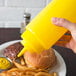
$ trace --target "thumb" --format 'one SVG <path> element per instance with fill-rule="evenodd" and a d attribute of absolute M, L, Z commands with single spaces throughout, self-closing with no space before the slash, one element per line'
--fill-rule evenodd
<path fill-rule="evenodd" d="M 72 32 L 72 31 L 76 30 L 76 24 L 71 22 L 67 20 L 66 19 L 53 17 L 52 19 L 52 23 L 58 26 L 61 26 L 68 29 L 68 30 Z"/>

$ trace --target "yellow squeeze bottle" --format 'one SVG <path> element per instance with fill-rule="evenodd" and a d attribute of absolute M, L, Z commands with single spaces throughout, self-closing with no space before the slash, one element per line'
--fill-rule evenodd
<path fill-rule="evenodd" d="M 53 46 L 56 42 L 57 41 L 64 35 L 65 32 L 66 34 L 67 29 L 63 28 L 64 27 L 59 27 L 52 24 L 51 19 L 52 17 L 56 17 L 63 18 L 67 19 L 73 22 L 76 22 L 76 0 L 52 0 L 52 2 L 47 5 L 32 21 L 27 25 L 26 30 L 21 36 L 23 39 L 21 42 L 24 46 L 24 47 L 20 53 L 19 52 L 18 57 L 22 55 L 25 51 L 35 52 L 39 53 L 43 51 L 44 50 L 46 50 Z"/>

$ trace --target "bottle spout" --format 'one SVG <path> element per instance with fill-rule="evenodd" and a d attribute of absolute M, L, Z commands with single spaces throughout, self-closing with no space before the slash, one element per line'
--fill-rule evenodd
<path fill-rule="evenodd" d="M 24 47 L 17 56 L 19 57 L 23 55 L 27 50 L 27 49 L 28 48 Z"/>

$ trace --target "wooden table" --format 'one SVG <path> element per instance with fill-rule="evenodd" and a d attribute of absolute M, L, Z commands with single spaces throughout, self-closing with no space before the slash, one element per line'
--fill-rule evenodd
<path fill-rule="evenodd" d="M 52 47 L 57 50 L 62 56 L 63 57 L 67 67 L 67 72 L 66 76 L 76 76 L 76 54 L 75 54 L 69 49 L 57 46 Z M 18 28 L 6 28 L 8 29 L 4 28 L 0 28 L 0 44 L 10 41 L 14 40 L 18 40 L 21 39 L 20 36 L 20 29 Z"/>

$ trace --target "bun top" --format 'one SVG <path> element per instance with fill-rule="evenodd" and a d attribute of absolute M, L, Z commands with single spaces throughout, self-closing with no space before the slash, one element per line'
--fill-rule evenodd
<path fill-rule="evenodd" d="M 53 67 L 56 63 L 56 57 L 54 52 L 52 48 L 48 49 L 50 50 L 46 50 L 39 54 L 35 53 L 26 52 L 24 55 L 24 58 L 28 67 L 40 68 L 45 69 Z"/>

